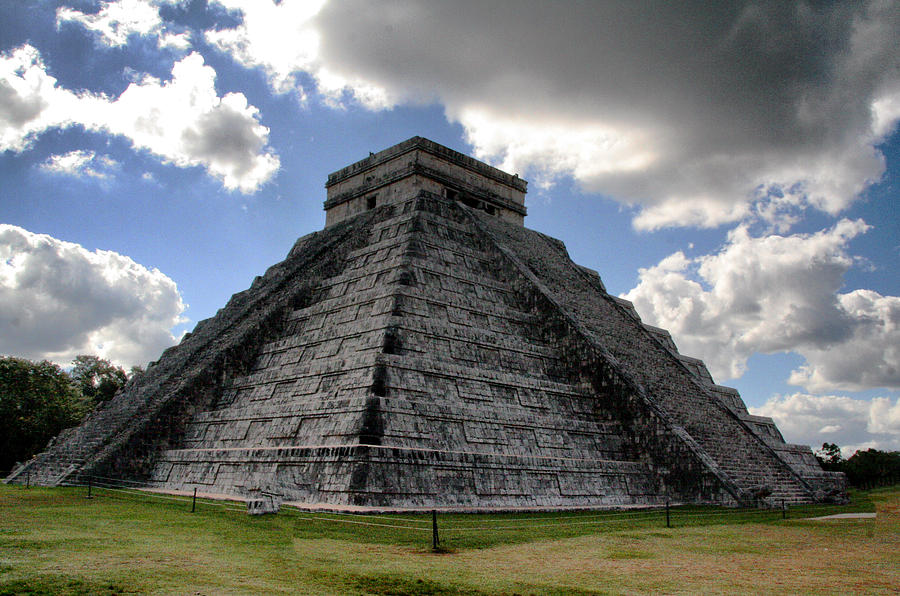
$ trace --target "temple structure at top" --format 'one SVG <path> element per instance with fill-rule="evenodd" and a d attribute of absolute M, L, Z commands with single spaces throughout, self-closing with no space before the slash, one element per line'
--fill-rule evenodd
<path fill-rule="evenodd" d="M 524 203 L 528 183 L 516 175 L 512 175 L 422 137 L 416 136 L 330 174 L 326 183 L 327 195 L 324 207 L 326 214 L 326 227 L 375 207 L 399 202 L 422 190 L 446 197 L 518 225 L 524 225 L 526 210 Z"/>

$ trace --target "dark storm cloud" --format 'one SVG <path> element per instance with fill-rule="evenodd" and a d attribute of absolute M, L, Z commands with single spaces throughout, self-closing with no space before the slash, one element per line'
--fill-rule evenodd
<path fill-rule="evenodd" d="M 900 9 L 892 2 L 831 3 L 779 2 L 683 3 L 657 2 L 401 2 L 375 3 L 353 1 L 328 3 L 314 21 L 321 36 L 319 63 L 354 84 L 381 85 L 395 101 L 441 101 L 451 119 L 460 120 L 480 154 L 504 160 L 504 165 L 574 175 L 587 189 L 650 208 L 638 225 L 713 224 L 746 216 L 757 193 L 772 190 L 788 195 L 783 207 L 807 202 L 834 213 L 847 206 L 864 186 L 882 174 L 882 158 L 872 147 L 898 118 L 888 99 L 899 93 Z M 537 132 L 543 125 L 573 133 L 569 146 L 547 149 L 548 141 Z"/>

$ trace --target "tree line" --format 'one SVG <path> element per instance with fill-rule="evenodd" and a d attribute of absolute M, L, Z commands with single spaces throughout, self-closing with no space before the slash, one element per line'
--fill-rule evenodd
<path fill-rule="evenodd" d="M 866 489 L 881 486 L 888 486 L 900 482 L 900 451 L 886 452 L 870 448 L 866 450 L 858 450 L 851 457 L 844 459 L 839 446 L 832 443 L 823 443 L 822 448 L 816 452 L 816 456 L 822 466 L 826 470 L 842 472 L 846 474 L 849 484 L 854 487 Z"/>
<path fill-rule="evenodd" d="M 34 362 L 26 359 L 9 356 L 0 357 L 0 472 L 7 472 L 18 462 L 25 461 L 43 449 L 50 439 L 66 428 L 79 424 L 90 411 L 111 399 L 130 377 L 141 372 L 140 367 L 133 367 L 130 373 L 104 359 L 90 355 L 78 355 L 70 372 L 49 361 Z"/>

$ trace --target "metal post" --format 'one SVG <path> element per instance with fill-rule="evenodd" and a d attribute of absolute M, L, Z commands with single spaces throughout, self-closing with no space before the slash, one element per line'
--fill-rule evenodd
<path fill-rule="evenodd" d="M 671 527 L 670 522 L 670 503 L 668 499 L 667 499 L 666 503 L 666 507 L 665 511 L 666 515 L 666 527 L 669 528 Z"/>
<path fill-rule="evenodd" d="M 433 534 L 433 550 L 437 551 L 439 547 L 439 543 L 438 528 L 436 514 L 436 510 L 432 510 Z"/>
<path fill-rule="evenodd" d="M 30 468 L 28 468 L 26 472 L 26 488 L 30 488 Z"/>
<path fill-rule="evenodd" d="M 784 500 L 783 498 L 781 502 L 782 506 L 782 519 L 786 519 L 786 514 L 787 510 L 786 509 L 786 505 Z"/>
<path fill-rule="evenodd" d="M 92 499 L 92 477 L 88 476 L 88 492 L 86 498 L 88 499 Z"/>
<path fill-rule="evenodd" d="M 193 491 L 192 507 L 191 512 L 194 513 L 196 508 L 196 506 L 197 488 L 195 487 Z"/>

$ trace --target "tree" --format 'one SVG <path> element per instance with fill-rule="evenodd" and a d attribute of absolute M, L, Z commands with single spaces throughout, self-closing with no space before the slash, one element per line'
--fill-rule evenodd
<path fill-rule="evenodd" d="M 55 364 L 45 361 L 38 363 L 14 357 L 0 357 L 0 470 L 7 471 L 18 461 L 24 461 L 42 449 L 50 439 L 65 428 L 78 424 L 92 407 L 92 402 L 81 393 L 68 374 Z"/>
<path fill-rule="evenodd" d="M 114 365 L 107 360 L 91 355 L 77 355 L 74 361 L 74 367 L 71 374 L 73 380 L 77 384 L 83 395 L 89 398 L 96 404 L 105 402 L 112 398 L 119 389 L 124 386 L 128 378 L 124 370 Z"/>
<path fill-rule="evenodd" d="M 900 452 L 885 452 L 870 448 L 864 451 L 857 451 L 848 459 L 843 459 L 840 448 L 835 444 L 823 443 L 822 448 L 816 451 L 816 457 L 825 470 L 842 472 L 846 474 L 849 484 L 858 488 L 868 488 L 893 484 L 900 480 Z"/>
<path fill-rule="evenodd" d="M 827 442 L 822 444 L 822 448 L 816 451 L 815 455 L 824 469 L 829 470 L 837 470 L 839 471 L 844 461 L 839 445 Z"/>
<path fill-rule="evenodd" d="M 864 451 L 858 451 L 845 462 L 842 469 L 846 474 L 851 485 L 858 487 L 868 487 L 881 486 L 893 484 L 900 480 L 900 452 L 886 452 L 870 448 Z"/>

